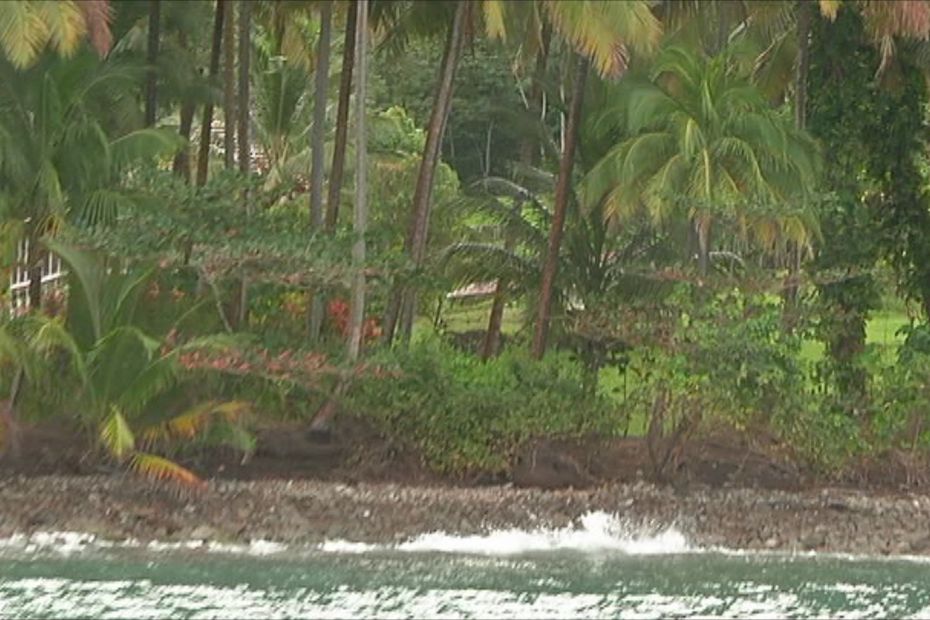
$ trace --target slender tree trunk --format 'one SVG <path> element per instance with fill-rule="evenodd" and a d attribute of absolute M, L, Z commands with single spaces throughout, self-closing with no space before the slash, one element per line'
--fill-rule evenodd
<path fill-rule="evenodd" d="M 810 33 L 813 7 L 810 2 L 799 0 L 797 4 L 798 15 L 797 20 L 798 54 L 796 72 L 795 95 L 795 123 L 797 128 L 802 130 L 806 128 L 807 92 L 807 83 L 809 71 Z M 791 242 L 787 248 L 789 264 L 788 276 L 783 295 L 783 324 L 788 331 L 793 329 L 796 322 L 796 313 L 800 290 L 799 280 L 800 276 L 802 252 L 798 244 Z"/>
<path fill-rule="evenodd" d="M 356 239 L 352 249 L 352 259 L 354 271 L 351 291 L 348 346 L 348 356 L 351 361 L 358 360 L 362 343 L 365 301 L 365 267 L 366 253 L 365 236 L 367 229 L 368 208 L 367 181 L 367 131 L 365 102 L 367 97 L 368 63 L 368 0 L 359 0 L 356 31 L 357 59 L 356 102 L 356 169 L 354 217 L 353 226 Z"/>
<path fill-rule="evenodd" d="M 496 282 L 493 300 L 489 318 L 488 328 L 483 341 L 480 354 L 480 358 L 485 361 L 497 355 L 500 350 L 502 321 L 506 302 L 505 290 L 506 286 L 506 282 L 500 277 Z"/>
<path fill-rule="evenodd" d="M 454 79 L 465 38 L 465 26 L 471 6 L 469 2 L 461 1 L 456 4 L 456 10 L 448 36 L 442 61 L 422 158 L 413 200 L 411 217 L 405 249 L 412 263 L 417 267 L 421 265 L 425 252 L 428 230 L 433 179 L 440 155 L 443 135 L 454 89 Z M 415 297 L 410 286 L 402 286 L 393 294 L 385 326 L 385 339 L 390 344 L 393 340 L 398 320 L 402 318 L 402 330 L 407 333 L 412 320 Z"/>
<path fill-rule="evenodd" d="M 189 143 L 190 139 L 195 108 L 193 101 L 189 101 L 182 104 L 180 115 L 180 121 L 179 134 L 185 141 L 183 148 L 176 154 L 173 163 L 173 172 L 189 183 L 191 175 L 190 160 L 190 148 Z"/>
<path fill-rule="evenodd" d="M 42 310 L 42 293 L 43 285 L 42 281 L 43 271 L 43 265 L 47 257 L 47 253 L 41 248 L 38 242 L 38 236 L 29 239 L 27 258 L 29 262 L 28 272 L 29 276 L 28 299 L 30 311 L 36 313 Z"/>
<path fill-rule="evenodd" d="M 495 287 L 495 291 L 486 334 L 482 347 L 481 358 L 486 360 L 497 355 L 500 349 L 502 321 L 506 303 L 506 282 L 498 278 Z M 551 29 L 547 22 L 542 29 L 542 44 L 537 54 L 533 77 L 528 100 L 529 112 L 539 115 L 541 121 L 543 120 L 544 92 L 542 86 L 548 62 L 549 46 L 551 38 Z M 530 134 L 521 142 L 520 159 L 525 166 L 530 167 L 534 166 L 538 160 L 539 148 L 538 140 Z M 509 233 L 505 230 L 505 248 L 509 250 L 513 247 L 513 240 Z"/>
<path fill-rule="evenodd" d="M 315 232 L 323 226 L 323 199 L 325 140 L 325 128 L 329 74 L 332 4 L 327 1 L 321 5 L 320 26 L 314 85 L 314 100 L 313 121 L 311 137 L 311 157 L 310 226 Z"/>
<path fill-rule="evenodd" d="M 553 290 L 558 268 L 559 255 L 570 194 L 572 173 L 582 110 L 582 104 L 588 67 L 586 58 L 578 58 L 566 128 L 565 143 L 561 158 L 554 202 L 554 209 L 542 279 L 532 352 L 533 356 L 539 360 L 545 354 L 550 325 Z"/>
<path fill-rule="evenodd" d="M 146 60 L 147 64 L 145 87 L 145 100 L 144 121 L 147 128 L 155 125 L 157 110 L 157 75 L 156 64 L 159 52 L 160 28 L 160 0 L 149 0 L 148 35 Z"/>
<path fill-rule="evenodd" d="M 323 229 L 324 220 L 323 188 L 325 160 L 325 128 L 329 75 L 329 66 L 332 12 L 332 3 L 327 1 L 322 4 L 315 76 L 313 122 L 311 138 L 311 157 L 310 226 L 312 232 L 317 233 Z M 309 335 L 311 342 L 319 339 L 324 313 L 324 301 L 321 290 L 310 292 Z"/>
<path fill-rule="evenodd" d="M 355 34 L 357 15 L 357 4 L 353 1 L 348 7 L 341 73 L 334 148 L 327 199 L 326 224 L 328 230 L 332 232 L 335 228 L 338 220 L 347 141 L 348 121 L 355 50 Z"/>
<path fill-rule="evenodd" d="M 240 0 L 239 7 L 239 35 L 238 58 L 238 90 L 237 113 L 238 117 L 237 138 L 239 171 L 245 175 L 249 174 L 251 169 L 250 134 L 250 68 L 251 46 L 251 16 L 252 2 L 248 0 Z M 251 211 L 251 204 L 246 200 L 246 208 Z"/>
<path fill-rule="evenodd" d="M 213 111 L 214 107 L 211 99 L 205 104 L 202 118 L 200 140 L 198 155 L 196 178 L 196 185 L 201 186 L 206 183 L 209 165 L 209 158 L 212 134 Z M 227 0 L 217 0 L 209 64 L 209 77 L 211 84 L 215 81 L 219 71 L 222 49 L 223 32 L 225 19 L 225 11 Z"/>
<path fill-rule="evenodd" d="M 695 220 L 694 224 L 698 248 L 699 272 L 701 278 L 705 279 L 709 272 L 710 234 L 710 221 Z"/>
<path fill-rule="evenodd" d="M 238 95 L 237 108 L 238 114 L 237 141 L 240 173 L 247 176 L 251 173 L 250 130 L 250 88 L 251 22 L 251 14 L 252 4 L 251 0 L 240 0 L 239 8 L 238 77 Z M 248 322 L 248 280 L 244 273 L 240 283 L 237 324 L 239 329 L 244 329 Z M 246 191 L 243 196 L 247 215 L 251 216 L 252 210 L 251 195 Z"/>
<path fill-rule="evenodd" d="M 812 17 L 813 6 L 809 1 L 799 0 L 798 5 L 797 31 L 798 39 L 798 52 L 795 95 L 796 95 L 795 108 L 795 120 L 797 128 L 802 129 L 806 128 L 807 92 L 807 84 L 810 60 L 809 56 L 810 50 L 810 32 Z"/>
<path fill-rule="evenodd" d="M 235 26 L 236 8 L 233 0 L 221 0 L 226 6 L 226 14 L 224 20 L 223 51 L 224 73 L 224 152 L 225 168 L 230 169 L 235 168 L 236 130 L 237 121 L 235 71 L 236 66 L 235 57 L 236 45 Z"/>

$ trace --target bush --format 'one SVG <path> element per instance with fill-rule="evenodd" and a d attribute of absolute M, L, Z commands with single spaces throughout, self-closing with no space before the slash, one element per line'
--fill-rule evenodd
<path fill-rule="evenodd" d="M 897 448 L 913 450 L 930 448 L 930 327 L 925 325 L 905 329 L 906 339 L 899 352 L 897 363 L 889 366 L 881 373 L 877 393 L 878 407 L 872 424 L 873 441 L 878 449 Z"/>
<path fill-rule="evenodd" d="M 537 362 L 521 351 L 509 351 L 497 358 L 484 362 L 432 337 L 412 344 L 408 351 L 382 352 L 370 361 L 392 370 L 390 378 L 367 377 L 355 385 L 348 402 L 357 413 L 373 417 L 388 434 L 413 442 L 421 451 L 427 463 L 439 472 L 456 473 L 478 470 L 497 472 L 505 470 L 519 444 L 534 436 L 570 436 L 591 432 L 612 433 L 621 428 L 606 398 L 585 394 L 582 369 L 565 355 L 554 353 Z"/>

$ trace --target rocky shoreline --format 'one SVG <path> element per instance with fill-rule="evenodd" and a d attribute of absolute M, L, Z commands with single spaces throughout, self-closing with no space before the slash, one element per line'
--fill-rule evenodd
<path fill-rule="evenodd" d="M 870 494 L 847 489 L 826 488 L 802 492 L 694 487 L 683 491 L 644 483 L 606 486 L 587 490 L 552 491 L 503 487 L 420 487 L 389 484 L 342 484 L 309 480 L 211 481 L 203 491 L 180 493 L 126 476 L 0 477 L 0 537 L 41 532 L 82 532 L 107 540 L 171 541 L 206 540 L 227 543 L 245 543 L 262 540 L 301 545 L 335 539 L 389 543 L 436 531 L 461 534 L 478 534 L 501 528 L 539 529 L 571 527 L 585 512 L 604 511 L 615 515 L 635 532 L 655 532 L 675 526 L 693 546 L 884 555 L 930 555 L 930 496 L 915 494 Z"/>

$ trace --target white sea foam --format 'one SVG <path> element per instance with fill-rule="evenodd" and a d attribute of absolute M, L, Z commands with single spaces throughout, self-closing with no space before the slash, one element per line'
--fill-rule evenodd
<path fill-rule="evenodd" d="M 423 534 L 399 543 L 375 544 L 339 539 L 329 540 L 311 548 L 319 552 L 350 554 L 377 552 L 441 553 L 504 556 L 552 551 L 617 552 L 632 555 L 649 555 L 692 552 L 701 550 L 690 546 L 681 532 L 672 528 L 651 532 L 640 531 L 624 524 L 615 516 L 604 512 L 591 512 L 581 517 L 576 526 L 561 528 L 541 528 L 533 530 L 511 529 L 492 530 L 484 534 L 458 535 L 439 531 Z M 66 555 L 88 550 L 107 548 L 142 548 L 152 552 L 197 551 L 261 556 L 309 550 L 259 539 L 246 544 L 223 543 L 199 540 L 172 542 L 155 541 L 144 543 L 134 540 L 108 541 L 90 534 L 74 532 L 37 532 L 29 535 L 19 534 L 0 540 L 0 550 L 9 549 L 25 552 L 51 552 Z"/>
<path fill-rule="evenodd" d="M 577 551 L 584 552 L 613 551 L 633 555 L 683 553 L 693 550 L 679 531 L 670 528 L 657 533 L 639 533 L 626 527 L 613 515 L 602 512 L 592 512 L 581 517 L 580 526 L 555 529 L 539 529 L 531 531 L 517 529 L 497 530 L 478 535 L 454 535 L 442 532 L 424 534 L 395 546 L 395 550 L 407 552 L 429 552 L 492 555 L 514 555 L 524 553 L 552 551 Z"/>
<path fill-rule="evenodd" d="M 336 539 L 323 542 L 318 546 L 318 550 L 328 553 L 359 554 L 379 550 L 379 545 L 360 542 L 356 542 L 340 539 Z"/>

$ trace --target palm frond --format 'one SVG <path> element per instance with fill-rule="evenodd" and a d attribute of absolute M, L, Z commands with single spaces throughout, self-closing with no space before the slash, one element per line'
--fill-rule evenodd
<path fill-rule="evenodd" d="M 6 56 L 15 68 L 22 69 L 31 64 L 38 55 L 47 40 L 48 34 L 48 29 L 32 2 L 5 2 L 0 4 L 0 43 Z"/>
<path fill-rule="evenodd" d="M 110 146 L 114 163 L 119 168 L 148 159 L 173 155 L 184 145 L 184 140 L 175 132 L 167 129 L 157 128 L 146 128 L 129 133 L 112 141 Z"/>
<path fill-rule="evenodd" d="M 533 281 L 538 277 L 539 269 L 537 261 L 522 256 L 516 252 L 494 244 L 470 242 L 459 242 L 446 247 L 440 255 L 439 263 L 448 277 L 452 278 L 459 286 L 484 281 L 492 281 L 500 278 L 523 287 L 528 282 Z"/>
<path fill-rule="evenodd" d="M 131 470 L 138 474 L 158 482 L 170 481 L 189 487 L 202 488 L 206 486 L 205 482 L 189 470 L 168 459 L 152 454 L 141 452 L 135 452 L 132 456 L 130 463 Z"/>
<path fill-rule="evenodd" d="M 103 422 L 100 429 L 100 438 L 103 445 L 117 460 L 121 460 L 135 449 L 135 440 L 133 432 L 120 411 L 113 407 L 107 417 Z"/>
<path fill-rule="evenodd" d="M 583 0 L 576 2 L 562 2 L 555 0 L 547 0 L 543 5 L 556 32 L 573 45 L 579 53 L 589 58 L 595 68 L 602 76 L 616 78 L 624 73 L 629 63 L 629 48 L 643 54 L 650 54 L 657 44 L 661 33 L 661 25 L 646 2 L 635 1 L 627 2 L 613 2 L 606 0 Z"/>

